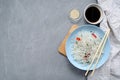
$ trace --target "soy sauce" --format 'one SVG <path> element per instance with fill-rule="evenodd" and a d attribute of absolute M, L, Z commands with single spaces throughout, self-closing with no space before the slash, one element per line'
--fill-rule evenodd
<path fill-rule="evenodd" d="M 97 22 L 99 20 L 100 16 L 101 15 L 99 10 L 97 9 L 99 8 L 93 7 L 89 7 L 86 11 L 85 15 L 87 19 L 91 22 Z"/>

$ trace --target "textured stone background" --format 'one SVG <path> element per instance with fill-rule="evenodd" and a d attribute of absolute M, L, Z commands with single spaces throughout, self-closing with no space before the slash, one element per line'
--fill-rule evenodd
<path fill-rule="evenodd" d="M 83 13 L 83 11 L 86 5 L 93 2 L 97 2 L 94 0 L 0 0 L 0 80 L 85 80 L 84 73 L 84 71 L 79 70 L 74 67 L 70 64 L 66 58 L 58 53 L 57 49 L 60 43 L 71 26 L 72 24 L 68 18 L 68 14 L 71 9 L 76 8 L 80 10 L 81 14 Z M 85 23 L 82 15 L 81 21 L 77 24 L 81 25 Z"/>

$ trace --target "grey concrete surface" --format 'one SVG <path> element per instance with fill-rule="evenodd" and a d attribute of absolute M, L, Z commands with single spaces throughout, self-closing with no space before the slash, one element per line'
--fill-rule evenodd
<path fill-rule="evenodd" d="M 80 10 L 81 14 L 83 13 L 83 10 L 87 4 L 94 2 L 96 1 L 94 0 L 0 0 L 0 80 L 85 80 L 84 73 L 84 71 L 79 70 L 72 66 L 67 59 L 63 56 L 59 54 L 57 50 L 60 43 L 64 37 L 71 25 L 73 25 L 68 18 L 68 12 L 72 9 L 76 8 Z M 78 23 L 80 25 L 85 24 L 84 19 L 83 19 Z"/>

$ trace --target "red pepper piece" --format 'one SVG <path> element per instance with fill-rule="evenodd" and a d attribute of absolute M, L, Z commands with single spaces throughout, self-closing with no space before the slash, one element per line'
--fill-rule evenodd
<path fill-rule="evenodd" d="M 92 35 L 94 38 L 98 38 L 97 37 L 93 32 Z"/>
<path fill-rule="evenodd" d="M 83 59 L 86 60 L 87 60 L 87 56 L 84 56 Z"/>
<path fill-rule="evenodd" d="M 78 41 L 82 40 L 78 37 L 75 39 Z"/>

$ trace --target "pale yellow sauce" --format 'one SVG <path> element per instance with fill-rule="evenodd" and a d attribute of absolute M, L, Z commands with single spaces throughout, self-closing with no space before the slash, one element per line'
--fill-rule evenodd
<path fill-rule="evenodd" d="M 71 10 L 70 14 L 70 18 L 75 19 L 79 18 L 80 16 L 80 14 L 78 10 L 74 9 L 72 10 Z"/>

